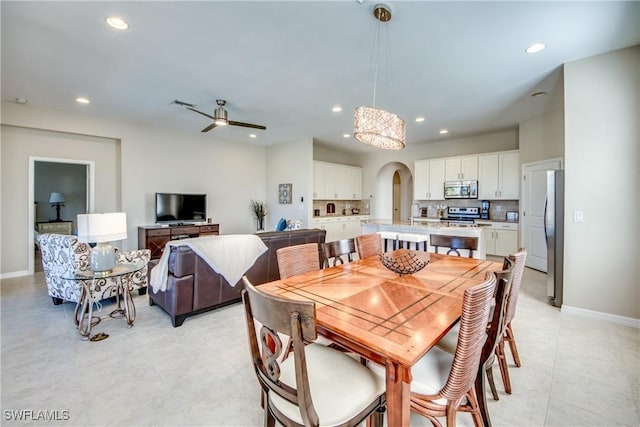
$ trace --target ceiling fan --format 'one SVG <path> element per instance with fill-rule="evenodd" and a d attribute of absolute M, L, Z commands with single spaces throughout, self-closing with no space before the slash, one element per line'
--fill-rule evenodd
<path fill-rule="evenodd" d="M 184 107 L 187 109 L 207 117 L 213 120 L 213 123 L 206 127 L 200 132 L 206 132 L 218 126 L 225 126 L 225 125 L 246 127 L 255 129 L 266 130 L 265 126 L 242 122 L 228 120 L 227 111 L 223 108 L 226 104 L 226 100 L 219 99 L 215 101 L 219 107 L 215 109 L 213 116 L 195 109 L 196 105 L 177 100 L 172 103 Z"/>

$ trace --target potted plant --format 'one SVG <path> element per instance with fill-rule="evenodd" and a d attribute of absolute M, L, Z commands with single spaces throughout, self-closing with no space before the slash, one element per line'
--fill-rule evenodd
<path fill-rule="evenodd" d="M 266 208 L 266 203 L 252 200 L 251 201 L 250 209 L 251 208 L 256 218 L 257 224 L 257 231 L 264 231 L 264 219 L 267 213 Z"/>

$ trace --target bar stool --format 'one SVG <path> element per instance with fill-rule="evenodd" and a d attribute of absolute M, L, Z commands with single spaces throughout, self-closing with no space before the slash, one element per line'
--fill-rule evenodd
<path fill-rule="evenodd" d="M 392 250 L 397 250 L 398 233 L 387 231 L 378 231 L 377 233 L 381 238 L 384 242 L 384 252 L 387 252 L 387 245 L 388 241 L 392 241 Z"/>
<path fill-rule="evenodd" d="M 404 247 L 403 242 L 406 242 L 406 248 L 411 250 L 411 243 L 414 243 L 415 247 L 415 250 L 420 250 L 420 244 L 423 243 L 423 249 L 426 253 L 427 249 L 427 243 L 429 239 L 429 235 L 424 234 L 404 233 L 400 233 L 397 237 L 401 247 Z"/>

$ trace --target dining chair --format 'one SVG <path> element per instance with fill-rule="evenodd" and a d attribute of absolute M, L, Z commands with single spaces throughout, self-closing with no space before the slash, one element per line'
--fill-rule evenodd
<path fill-rule="evenodd" d="M 279 271 L 281 279 L 285 279 L 293 276 L 302 274 L 320 269 L 320 259 L 318 243 L 308 243 L 304 244 L 279 248 L 276 252 Z"/>
<path fill-rule="evenodd" d="M 339 240 L 320 244 L 324 260 L 323 263 L 323 268 L 346 263 L 343 257 L 346 257 L 348 263 L 353 261 L 353 254 L 356 254 L 355 239 L 343 239 Z"/>
<path fill-rule="evenodd" d="M 515 315 L 518 297 L 526 260 L 527 250 L 521 247 L 517 253 L 509 255 L 509 259 L 513 262 L 513 274 L 510 292 L 507 301 L 506 312 L 504 321 L 505 325 L 505 332 L 497 346 L 495 354 L 498 360 L 501 375 L 506 393 L 511 394 L 512 390 L 505 351 L 505 343 L 508 343 L 511 351 L 514 362 L 517 367 L 521 366 L 520 360 L 511 323 Z M 495 388 L 495 384 L 490 384 L 493 391 Z"/>
<path fill-rule="evenodd" d="M 505 332 L 506 326 L 505 320 L 507 303 L 511 288 L 514 270 L 514 263 L 508 258 L 504 258 L 503 270 L 494 273 L 496 280 L 495 291 L 491 303 L 491 314 L 486 327 L 487 338 L 482 348 L 480 362 L 475 382 L 476 394 L 481 415 L 486 425 L 490 425 L 490 419 L 488 411 L 486 396 L 485 374 L 494 400 L 499 400 L 493 377 L 492 367 L 496 357 L 496 349 Z M 455 353 L 460 332 L 460 325 L 458 324 L 437 343 L 437 348 L 450 354 Z"/>
<path fill-rule="evenodd" d="M 457 256 L 461 256 L 459 249 L 465 249 L 469 251 L 469 258 L 473 258 L 473 251 L 478 249 L 478 237 L 469 237 L 445 235 L 431 234 L 430 237 L 430 245 L 435 247 L 435 253 L 438 253 L 438 247 L 446 247 L 450 249 L 445 253 L 448 255 L 454 252 Z"/>
<path fill-rule="evenodd" d="M 507 303 L 512 285 L 514 264 L 509 258 L 504 258 L 503 270 L 495 273 L 496 279 L 495 302 L 487 329 L 487 339 L 483 347 L 481 356 L 480 365 L 475 382 L 476 392 L 480 409 L 483 419 L 487 425 L 491 425 L 486 396 L 485 374 L 488 381 L 492 395 L 495 401 L 499 399 L 493 378 L 493 370 L 492 368 L 496 358 L 496 349 L 505 332 L 506 326 L 505 320 Z"/>
<path fill-rule="evenodd" d="M 320 270 L 320 259 L 318 243 L 307 243 L 305 244 L 297 245 L 281 248 L 276 251 L 279 270 L 281 279 L 285 279 L 297 275 L 303 274 L 312 271 Z M 336 343 L 323 336 L 319 336 L 315 343 L 317 344 L 334 348 L 341 349 Z M 292 343 L 290 339 L 286 347 L 283 357 L 287 358 L 292 348 Z"/>
<path fill-rule="evenodd" d="M 356 236 L 356 248 L 359 258 L 362 259 L 372 256 L 381 255 L 383 251 L 382 250 L 382 244 L 380 234 L 367 234 Z"/>
<path fill-rule="evenodd" d="M 316 344 L 304 344 L 317 338 L 315 302 L 284 299 L 261 292 L 244 276 L 245 288 L 242 293 L 252 364 L 262 390 L 264 409 L 264 426 L 274 426 L 276 421 L 285 426 L 355 426 L 371 417 L 372 426 L 382 427 L 385 402 L 385 381 L 352 358 L 337 350 Z M 291 337 L 293 356 L 278 362 L 283 349 L 281 335 Z M 256 324 L 260 325 L 258 333 L 256 329 Z"/>
<path fill-rule="evenodd" d="M 485 281 L 480 284 L 464 290 L 462 312 L 457 343 L 454 355 L 435 346 L 412 367 L 412 375 L 410 404 L 411 410 L 429 419 L 433 425 L 441 426 L 436 417 L 446 417 L 448 426 L 453 426 L 458 411 L 471 413 L 475 427 L 484 425 L 479 406 L 474 383 L 480 363 L 482 350 L 487 338 L 486 329 L 491 310 L 491 301 L 495 292 L 496 278 L 494 274 L 487 273 Z"/>

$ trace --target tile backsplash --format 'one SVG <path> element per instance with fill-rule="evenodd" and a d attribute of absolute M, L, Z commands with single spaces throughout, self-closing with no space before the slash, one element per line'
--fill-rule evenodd
<path fill-rule="evenodd" d="M 420 209 L 425 207 L 429 209 L 429 216 L 437 217 L 437 206 L 440 205 L 462 207 L 481 207 L 481 201 L 477 199 L 466 199 L 454 200 L 448 199 L 450 200 L 430 201 L 419 201 L 415 202 L 419 205 Z M 506 221 L 506 211 L 519 211 L 519 200 L 490 200 L 490 207 L 489 220 Z"/>
<path fill-rule="evenodd" d="M 359 209 L 359 214 L 368 215 L 370 211 L 369 204 L 370 202 L 367 198 L 362 200 L 313 200 L 313 210 L 319 210 L 320 216 L 327 216 L 327 204 L 332 202 L 335 206 L 335 215 L 343 215 L 343 209 L 345 214 L 350 215 L 353 208 Z"/>

